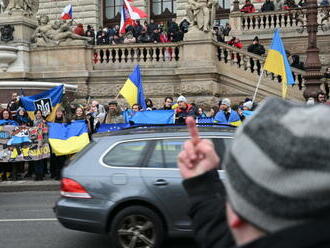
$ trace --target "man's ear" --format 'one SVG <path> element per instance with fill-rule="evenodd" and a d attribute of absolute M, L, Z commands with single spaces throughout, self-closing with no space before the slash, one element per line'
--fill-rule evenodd
<path fill-rule="evenodd" d="M 229 203 L 227 201 L 226 205 L 227 219 L 228 225 L 229 225 L 231 229 L 236 229 L 242 227 L 245 223 L 245 221 L 236 214 L 233 210 Z"/>

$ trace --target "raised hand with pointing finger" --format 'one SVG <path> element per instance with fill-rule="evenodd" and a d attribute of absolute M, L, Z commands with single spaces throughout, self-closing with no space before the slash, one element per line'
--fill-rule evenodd
<path fill-rule="evenodd" d="M 178 164 L 182 177 L 186 179 L 198 176 L 218 167 L 220 160 L 216 153 L 213 143 L 209 140 L 204 139 L 200 139 L 198 130 L 196 126 L 194 118 L 190 117 L 187 117 L 186 122 L 189 131 L 192 139 L 187 140 L 184 144 L 183 149 L 178 156 Z"/>

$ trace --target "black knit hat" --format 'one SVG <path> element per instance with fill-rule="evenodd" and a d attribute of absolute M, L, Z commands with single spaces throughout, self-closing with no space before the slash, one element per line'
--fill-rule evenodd
<path fill-rule="evenodd" d="M 255 36 L 253 40 L 254 41 L 260 42 L 259 41 L 259 40 L 258 36 Z"/>
<path fill-rule="evenodd" d="M 270 98 L 263 103 L 251 118 L 247 120 L 236 132 L 234 141 L 224 160 L 224 164 L 226 172 L 226 189 L 231 207 L 243 218 L 261 229 L 271 233 L 292 226 L 308 222 L 313 219 L 330 217 L 330 139 L 330 107 L 320 104 L 310 105 L 294 103 L 275 98 Z"/>

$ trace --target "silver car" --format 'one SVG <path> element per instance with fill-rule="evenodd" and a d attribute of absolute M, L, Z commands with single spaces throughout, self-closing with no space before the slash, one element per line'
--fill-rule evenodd
<path fill-rule="evenodd" d="M 57 219 L 67 228 L 89 232 L 109 234 L 114 247 L 124 248 L 131 247 L 159 247 L 165 237 L 182 236 L 192 236 L 192 230 L 191 221 L 187 215 L 189 204 L 187 196 L 182 186 L 182 180 L 177 165 L 176 159 L 185 140 L 190 137 L 185 127 L 155 127 L 153 128 L 135 128 L 111 133 L 95 135 L 92 142 L 82 151 L 74 156 L 67 167 L 63 171 L 61 183 L 61 198 L 57 201 L 55 209 Z M 206 138 L 213 141 L 218 153 L 222 155 L 230 144 L 235 130 L 229 127 L 199 127 L 201 138 Z"/>

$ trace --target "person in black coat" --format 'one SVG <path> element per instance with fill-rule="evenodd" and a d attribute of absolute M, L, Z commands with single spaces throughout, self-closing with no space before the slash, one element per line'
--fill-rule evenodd
<path fill-rule="evenodd" d="M 274 11 L 275 9 L 274 3 L 272 1 L 268 0 L 266 0 L 264 4 L 263 4 L 261 8 L 261 12 L 265 12 Z"/>
<path fill-rule="evenodd" d="M 267 100 L 255 115 L 240 128 L 231 147 L 227 152 L 223 160 L 226 170 L 224 181 L 226 188 L 220 179 L 218 172 L 220 161 L 212 141 L 200 138 L 196 127 L 192 118 L 187 118 L 187 126 L 192 138 L 186 141 L 178 157 L 178 166 L 184 179 L 183 185 L 189 197 L 191 205 L 189 214 L 192 219 L 195 237 L 202 248 L 326 248 L 330 247 L 330 238 L 329 233 L 330 223 L 328 187 L 324 186 L 318 170 L 309 175 L 300 172 L 305 170 L 300 161 L 304 161 L 309 154 L 304 154 L 291 146 L 291 142 L 301 137 L 323 139 L 316 134 L 311 136 L 308 132 L 311 126 L 317 125 L 313 119 L 304 119 L 301 134 L 289 131 L 276 139 L 270 139 L 264 138 L 275 131 L 269 129 L 269 125 L 280 128 L 278 125 L 291 125 L 298 113 L 293 110 L 301 111 L 300 115 L 304 116 L 312 110 L 303 104 L 298 105 L 274 98 Z M 313 117 L 322 119 L 330 115 L 330 110 L 326 106 L 314 106 Z M 314 181 L 312 195 L 303 189 L 311 186 L 304 184 L 295 184 L 296 179 L 303 181 L 307 179 Z M 307 139 L 303 146 L 314 151 L 326 152 L 328 148 L 317 147 Z M 289 154 L 291 158 L 284 160 L 274 159 L 273 154 L 283 149 Z M 318 165 L 326 165 L 327 157 L 319 158 L 319 154 L 314 154 Z M 282 111 L 286 111 L 286 124 L 282 123 L 281 119 Z M 250 171 L 252 163 L 255 167 L 256 174 Z M 269 180 L 273 176 L 268 174 L 276 174 L 276 180 Z M 329 180 L 330 174 L 326 174 L 325 182 Z M 318 113 L 318 108 L 328 113 Z M 273 116 L 267 113 L 278 113 Z"/>
<path fill-rule="evenodd" d="M 176 42 L 179 41 L 181 36 L 180 36 L 179 32 L 180 30 L 178 25 L 175 21 L 175 18 L 171 19 L 168 23 L 168 31 L 170 38 L 172 42 Z"/>
<path fill-rule="evenodd" d="M 264 53 L 265 55 L 265 50 L 264 46 L 259 43 L 259 41 L 258 36 L 256 36 L 253 41 L 253 43 L 247 48 L 248 52 L 253 53 L 257 55 L 262 56 Z M 258 59 L 256 64 L 257 66 L 257 71 L 260 76 L 260 73 L 261 65 L 259 60 Z M 254 72 L 254 66 L 255 64 L 253 59 L 250 59 L 251 68 L 251 72 Z"/>

